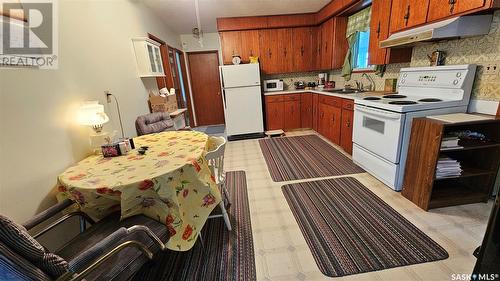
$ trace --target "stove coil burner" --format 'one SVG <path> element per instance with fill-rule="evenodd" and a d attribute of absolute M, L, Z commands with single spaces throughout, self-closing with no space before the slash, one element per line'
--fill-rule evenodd
<path fill-rule="evenodd" d="M 433 98 L 426 98 L 418 100 L 420 102 L 438 102 L 442 101 L 441 99 Z"/>
<path fill-rule="evenodd" d="M 396 94 L 391 94 L 393 95 L 387 95 L 383 96 L 383 98 L 394 99 L 405 98 L 408 96 Z"/>
<path fill-rule="evenodd" d="M 417 104 L 417 102 L 413 101 L 393 101 L 389 102 L 389 104 L 398 105 L 406 105 Z"/>
<path fill-rule="evenodd" d="M 381 98 L 379 97 L 365 97 L 364 100 L 381 100 Z"/>

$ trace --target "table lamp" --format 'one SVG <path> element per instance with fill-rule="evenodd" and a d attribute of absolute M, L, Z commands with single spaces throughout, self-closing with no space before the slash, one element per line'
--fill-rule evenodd
<path fill-rule="evenodd" d="M 104 111 L 104 106 L 98 103 L 98 101 L 87 101 L 80 106 L 78 114 L 78 120 L 79 124 L 92 127 L 94 133 L 90 135 L 91 145 L 95 153 L 99 150 L 101 145 L 106 141 L 107 137 L 109 142 L 109 134 L 102 131 L 103 125 L 109 121 L 109 117 L 107 115 Z"/>

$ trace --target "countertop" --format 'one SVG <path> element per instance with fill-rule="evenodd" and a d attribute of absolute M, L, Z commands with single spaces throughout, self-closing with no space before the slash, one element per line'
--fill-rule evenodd
<path fill-rule="evenodd" d="M 368 96 L 378 96 L 390 94 L 392 94 L 395 92 L 378 91 L 374 91 L 364 92 L 349 94 L 334 93 L 317 89 L 304 89 L 300 90 L 290 90 L 280 91 L 268 92 L 264 92 L 264 96 L 280 95 L 289 94 L 305 93 L 306 92 L 321 94 L 323 95 L 343 98 L 348 99 L 356 100 L 357 99 L 361 99 Z"/>

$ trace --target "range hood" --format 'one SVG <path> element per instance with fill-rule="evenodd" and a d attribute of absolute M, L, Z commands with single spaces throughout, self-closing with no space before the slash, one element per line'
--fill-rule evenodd
<path fill-rule="evenodd" d="M 468 37 L 488 34 L 492 20 L 493 14 L 483 15 L 465 16 L 457 17 L 415 28 L 393 34 L 385 40 L 380 42 L 380 47 L 384 48 L 400 46 L 408 46 L 413 45 L 418 42 L 431 41 L 435 41 L 447 39 L 454 39 L 462 37 Z"/>

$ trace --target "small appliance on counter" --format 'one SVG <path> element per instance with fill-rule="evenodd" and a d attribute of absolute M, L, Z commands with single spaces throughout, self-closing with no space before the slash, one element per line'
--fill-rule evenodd
<path fill-rule="evenodd" d="M 327 89 L 334 89 L 335 87 L 335 81 L 327 81 L 324 88 Z"/>
<path fill-rule="evenodd" d="M 273 79 L 269 80 L 264 80 L 264 91 L 266 92 L 279 91 L 283 91 L 284 89 L 284 85 L 283 80 L 279 79 Z"/>
<path fill-rule="evenodd" d="M 294 84 L 296 90 L 301 90 L 306 88 L 306 83 L 303 81 L 298 81 L 294 83 Z"/>
<path fill-rule="evenodd" d="M 319 73 L 318 76 L 318 83 L 317 87 L 320 88 L 324 88 L 325 86 L 326 81 L 328 76 L 328 73 Z"/>
<path fill-rule="evenodd" d="M 312 89 L 316 87 L 316 83 L 314 82 L 308 82 L 307 84 L 307 88 L 308 88 Z"/>

